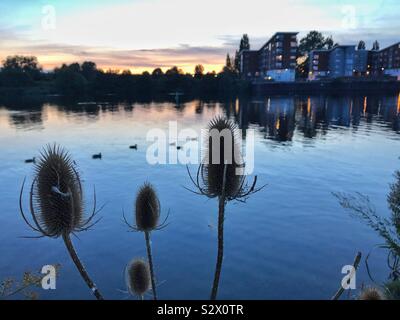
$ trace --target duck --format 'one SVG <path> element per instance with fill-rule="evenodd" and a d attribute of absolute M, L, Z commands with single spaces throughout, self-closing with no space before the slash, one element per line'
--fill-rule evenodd
<path fill-rule="evenodd" d="M 36 163 L 36 158 L 34 157 L 31 159 L 29 159 L 25 160 L 25 163 Z"/>
<path fill-rule="evenodd" d="M 102 154 L 100 153 L 98 154 L 96 154 L 91 157 L 94 159 L 102 159 Z"/>
<path fill-rule="evenodd" d="M 132 145 L 128 148 L 135 150 L 139 149 L 138 148 L 138 145 L 136 144 L 134 145 Z"/>
<path fill-rule="evenodd" d="M 181 150 L 183 148 L 181 146 L 177 146 L 177 150 Z"/>

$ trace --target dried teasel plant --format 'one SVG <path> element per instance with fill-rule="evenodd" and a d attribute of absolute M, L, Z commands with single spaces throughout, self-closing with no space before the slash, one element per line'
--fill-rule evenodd
<path fill-rule="evenodd" d="M 234 200 L 245 202 L 250 195 L 259 191 L 265 187 L 256 188 L 257 180 L 257 175 L 250 186 L 246 181 L 245 166 L 240 147 L 240 139 L 239 130 L 233 122 L 221 116 L 210 121 L 205 139 L 204 156 L 202 161 L 198 168 L 196 178 L 192 176 L 188 167 L 187 170 L 190 178 L 197 190 L 188 190 L 197 194 L 206 196 L 209 198 L 218 198 L 219 203 L 218 216 L 218 246 L 217 261 L 211 295 L 211 300 L 216 300 L 222 266 L 224 246 L 224 231 L 225 207 L 227 202 Z"/>
<path fill-rule="evenodd" d="M 103 298 L 96 286 L 89 276 L 78 256 L 71 240 L 71 234 L 88 230 L 97 223 L 100 219 L 94 221 L 94 218 L 101 209 L 97 211 L 96 206 L 96 194 L 94 191 L 94 207 L 90 216 L 85 220 L 84 213 L 83 194 L 81 180 L 74 163 L 67 151 L 58 145 L 53 145 L 48 145 L 41 153 L 38 161 L 35 166 L 35 176 L 30 188 L 29 199 L 29 210 L 33 221 L 29 221 L 23 209 L 23 195 L 25 180 L 21 188 L 19 203 L 21 216 L 29 227 L 40 235 L 32 238 L 40 238 L 44 237 L 55 238 L 63 237 L 62 238 L 73 261 L 84 280 L 97 299 L 103 299 Z"/>
<path fill-rule="evenodd" d="M 383 294 L 381 290 L 375 287 L 368 287 L 363 289 L 358 299 L 361 300 L 386 300 L 386 298 L 384 294 Z"/>
<path fill-rule="evenodd" d="M 200 165 L 197 171 L 196 177 L 193 177 L 188 168 L 187 168 L 190 179 L 195 186 L 197 190 L 195 191 L 189 189 L 189 191 L 212 198 L 224 196 L 225 201 L 235 200 L 244 202 L 250 195 L 261 190 L 264 187 L 256 188 L 257 180 L 257 176 L 255 176 L 251 185 L 247 184 L 245 170 L 240 144 L 239 130 L 235 123 L 221 116 L 218 116 L 210 121 L 207 130 L 207 135 L 204 139 L 205 143 L 204 148 L 204 156 Z M 225 179 L 225 188 L 223 186 Z"/>
<path fill-rule="evenodd" d="M 125 279 L 128 290 L 131 295 L 137 295 L 140 299 L 144 300 L 144 295 L 150 290 L 151 284 L 150 278 L 151 278 L 149 266 L 143 259 L 133 259 L 127 266 L 125 270 Z"/>
<path fill-rule="evenodd" d="M 146 246 L 149 263 L 153 295 L 155 301 L 157 298 L 153 261 L 150 237 L 151 232 L 157 230 L 162 230 L 167 226 L 166 222 L 168 218 L 169 212 L 163 223 L 159 225 L 161 207 L 159 199 L 153 186 L 149 183 L 145 183 L 139 190 L 135 203 L 135 219 L 136 225 L 131 225 L 127 220 L 123 212 L 123 217 L 125 222 L 131 230 L 138 232 L 143 232 L 145 236 Z"/>

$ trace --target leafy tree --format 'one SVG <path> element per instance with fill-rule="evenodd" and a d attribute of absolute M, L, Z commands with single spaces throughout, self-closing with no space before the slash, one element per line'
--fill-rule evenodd
<path fill-rule="evenodd" d="M 299 54 L 302 56 L 307 56 L 310 51 L 315 50 L 323 49 L 327 44 L 325 37 L 320 32 L 316 31 L 310 31 L 305 37 L 300 40 L 299 49 Z M 330 45 L 333 41 L 331 42 L 332 38 L 328 38 L 328 44 Z"/>
<path fill-rule="evenodd" d="M 21 56 L 15 55 L 17 56 L 11 56 L 7 57 L 5 61 L 3 61 L 3 66 L 2 71 L 9 74 L 18 74 L 23 73 L 33 80 L 39 80 L 42 69 L 39 66 L 37 58 L 32 56 Z"/>
<path fill-rule="evenodd" d="M 334 44 L 334 42 L 332 36 L 330 36 L 326 38 L 325 41 L 325 47 L 324 45 L 325 49 L 326 49 L 330 50 L 331 49 L 335 46 L 339 45 L 338 44 Z"/>
<path fill-rule="evenodd" d="M 132 74 L 130 70 L 129 69 L 127 70 L 123 70 L 121 74 L 124 76 L 131 76 Z"/>
<path fill-rule="evenodd" d="M 364 41 L 362 40 L 361 40 L 358 45 L 357 48 L 359 50 L 364 50 L 366 49 L 366 45 Z"/>
<path fill-rule="evenodd" d="M 247 34 L 244 34 L 242 37 L 241 41 L 240 42 L 240 46 L 239 51 L 246 50 L 250 50 L 250 45 L 249 38 Z"/>
<path fill-rule="evenodd" d="M 90 82 L 91 82 L 96 78 L 97 72 L 97 67 L 95 63 L 90 61 L 86 61 L 84 62 L 83 62 L 80 68 L 83 76 Z"/>
<path fill-rule="evenodd" d="M 184 74 L 183 73 L 183 71 L 176 66 L 173 66 L 173 67 L 167 70 L 166 73 L 167 76 L 180 75 Z"/>
<path fill-rule="evenodd" d="M 229 54 L 227 54 L 226 61 L 224 69 L 224 71 L 229 71 L 229 72 L 233 71 L 233 67 L 231 59 Z"/>
<path fill-rule="evenodd" d="M 378 41 L 376 40 L 373 44 L 373 46 L 372 50 L 377 51 L 381 50 L 380 49 L 380 45 Z"/>
<path fill-rule="evenodd" d="M 204 66 L 200 64 L 199 64 L 195 66 L 195 77 L 197 78 L 201 78 L 204 74 Z"/>
<path fill-rule="evenodd" d="M 152 75 L 154 77 L 159 77 L 163 75 L 164 75 L 164 74 L 161 68 L 157 68 L 153 70 Z"/>
<path fill-rule="evenodd" d="M 86 89 L 87 81 L 85 77 L 80 73 L 80 67 L 78 63 L 75 63 L 68 66 L 62 65 L 64 66 L 60 69 L 55 70 L 55 75 L 56 79 L 55 82 L 56 86 L 62 93 L 70 95 L 76 95 L 84 93 Z"/>

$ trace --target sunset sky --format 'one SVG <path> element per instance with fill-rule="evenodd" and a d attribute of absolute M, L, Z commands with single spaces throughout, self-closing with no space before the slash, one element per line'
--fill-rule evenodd
<path fill-rule="evenodd" d="M 0 60 L 11 54 L 36 55 L 44 69 L 50 69 L 62 63 L 80 62 L 92 59 L 100 68 L 129 69 L 135 73 L 160 67 L 164 69 L 176 65 L 188 72 L 193 72 L 194 65 L 200 63 L 204 65 L 207 71 L 220 71 L 227 52 L 234 53 L 242 34 L 248 32 L 252 48 L 258 49 L 275 31 L 300 31 L 300 37 L 310 30 L 318 30 L 333 36 L 335 41 L 341 44 L 354 44 L 363 39 L 369 48 L 375 39 L 379 40 L 381 47 L 400 41 L 400 2 L 396 0 L 328 0 L 324 1 L 308 0 L 250 0 L 242 1 L 228 0 L 59 0 L 12 0 L 0 0 Z"/>

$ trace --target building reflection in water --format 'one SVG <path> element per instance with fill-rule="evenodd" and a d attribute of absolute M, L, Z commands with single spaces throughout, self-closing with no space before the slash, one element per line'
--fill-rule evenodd
<path fill-rule="evenodd" d="M 0 106 L 8 111 L 8 123 L 17 129 L 40 130 L 50 118 L 64 115 L 92 122 L 99 121 L 102 115 L 123 113 L 125 118 L 130 118 L 136 108 L 150 111 L 156 114 L 154 121 L 163 121 L 165 114 L 171 120 L 174 116 L 171 112 L 191 118 L 191 114 L 200 117 L 210 117 L 221 112 L 225 113 L 227 117 L 234 119 L 243 132 L 243 138 L 245 139 L 246 128 L 254 128 L 266 139 L 282 142 L 291 142 L 295 136 L 311 139 L 322 137 L 333 131 L 350 129 L 356 132 L 362 125 L 364 130 L 380 129 L 388 129 L 400 133 L 400 94 L 381 96 L 368 95 L 340 96 L 328 96 L 324 95 L 314 96 L 273 96 L 254 99 L 239 99 L 220 102 L 196 100 L 182 103 L 179 109 L 173 108 L 171 103 L 153 102 L 89 102 L 79 103 L 75 101 L 61 100 L 51 104 L 43 102 L 4 104 Z"/>
<path fill-rule="evenodd" d="M 250 101 L 246 100 L 238 101 L 235 110 L 235 119 L 241 129 L 257 126 L 259 131 L 263 133 L 265 139 L 270 139 L 283 142 L 292 140 L 296 133 L 310 139 L 325 135 L 330 131 L 350 129 L 357 131 L 361 125 L 365 125 L 368 131 L 372 124 L 392 128 L 390 129 L 400 134 L 400 96 L 387 96 L 383 97 L 371 96 L 322 96 L 288 97 L 268 97 L 264 99 Z"/>

